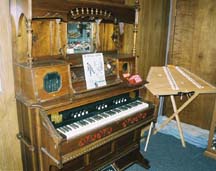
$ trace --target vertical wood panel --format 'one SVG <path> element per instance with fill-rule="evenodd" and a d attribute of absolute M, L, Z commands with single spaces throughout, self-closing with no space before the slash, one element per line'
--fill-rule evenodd
<path fill-rule="evenodd" d="M 164 65 L 165 61 L 166 45 L 168 25 L 169 13 L 169 0 L 140 0 L 139 23 L 138 27 L 137 44 L 137 55 L 139 56 L 138 63 L 138 71 L 143 78 L 146 78 L 148 72 L 150 67 L 153 66 L 159 66 Z M 127 50 L 132 49 L 131 39 L 133 37 L 129 35 L 130 36 L 126 36 L 126 40 L 125 40 L 127 48 L 126 47 Z M 134 4 L 134 0 L 126 0 L 126 3 L 132 5 Z M 126 28 L 127 31 L 133 32 L 133 29 L 130 25 L 130 28 Z"/>
<path fill-rule="evenodd" d="M 57 21 L 59 20 L 42 20 L 34 21 L 32 22 L 33 36 L 33 42 L 32 53 L 33 57 L 35 57 L 39 58 L 44 56 L 57 55 L 61 54 L 61 49 L 65 49 L 64 48 L 67 44 L 67 24 L 63 22 Z"/>
<path fill-rule="evenodd" d="M 0 150 L 0 171 L 12 170 L 21 171 L 22 169 L 19 141 L 16 138 L 16 133 L 18 133 L 18 125 L 16 111 L 16 107 L 14 91 L 14 84 L 12 64 L 12 58 L 11 31 L 11 27 L 9 9 L 9 0 L 1 0 L 0 3 L 1 8 L 0 13 L 0 19 L 2 23 L 0 27 L 0 76 L 2 84 L 3 92 L 0 92 Z"/>
<path fill-rule="evenodd" d="M 122 43 L 123 45 L 120 50 L 121 54 L 122 53 L 132 54 L 133 42 L 133 34 L 134 26 L 131 24 L 124 24 L 124 33 L 122 39 L 123 43 Z M 134 4 L 135 6 L 135 0 L 125 0 L 125 4 L 133 6 Z"/>
<path fill-rule="evenodd" d="M 173 38 L 171 38 L 172 42 L 172 49 L 170 49 L 170 53 L 169 62 L 171 64 L 183 66 L 210 83 L 216 86 L 216 48 L 215 44 L 216 36 L 216 0 L 207 0 L 206 1 L 200 0 L 193 1 L 193 0 L 184 1 L 186 0 L 176 0 L 176 9 L 172 9 L 176 12 L 176 17 L 175 21 Z M 198 98 L 182 112 L 181 117 L 182 121 L 188 123 L 202 127 L 208 129 L 210 125 L 214 103 L 215 96 L 211 95 L 203 95 Z M 170 107 L 167 103 L 165 113 L 170 113 Z"/>
<path fill-rule="evenodd" d="M 100 23 L 99 30 L 100 45 L 98 49 L 96 50 L 101 51 L 111 51 L 116 49 L 114 44 L 112 40 L 112 36 L 114 28 L 113 29 L 113 24 L 108 24 Z M 93 26 L 97 27 L 96 24 Z"/>
<path fill-rule="evenodd" d="M 151 66 L 160 66 L 164 65 L 165 61 L 166 48 L 168 24 L 169 6 L 169 0 L 159 0 L 161 1 L 155 0 L 143 0 L 141 1 L 140 2 L 140 6 L 139 25 L 138 29 L 137 52 L 138 57 L 139 55 L 138 64 L 138 70 L 141 75 L 142 75 L 145 79 Z"/>

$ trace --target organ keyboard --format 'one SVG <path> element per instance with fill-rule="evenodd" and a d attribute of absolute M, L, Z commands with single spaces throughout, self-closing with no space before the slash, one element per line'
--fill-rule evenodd
<path fill-rule="evenodd" d="M 133 116 L 133 115 L 146 109 L 149 107 L 149 104 L 138 100 L 127 102 L 127 98 L 118 101 L 116 100 L 115 104 L 120 107 L 113 108 L 109 108 L 107 104 L 102 105 L 99 107 L 95 107 L 99 109 L 97 110 L 99 111 L 93 111 L 89 112 L 88 110 L 82 110 L 79 112 L 76 111 L 76 109 L 62 112 L 63 113 L 63 117 L 69 113 L 69 117 L 72 118 L 65 122 L 60 124 L 55 124 L 55 128 L 68 139 L 76 137 L 94 129 L 98 129 L 102 126 L 103 126 L 112 122 L 115 122 L 127 117 Z M 81 118 L 78 121 L 77 118 Z M 122 103 L 122 105 L 119 104 Z"/>

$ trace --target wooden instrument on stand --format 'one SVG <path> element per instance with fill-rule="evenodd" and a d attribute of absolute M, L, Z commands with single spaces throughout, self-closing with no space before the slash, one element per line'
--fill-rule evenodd
<path fill-rule="evenodd" d="M 126 80 L 136 74 L 136 36 L 138 20 L 138 0 L 134 7 L 125 5 L 123 0 L 107 2 L 94 1 L 56 0 L 16 0 L 11 3 L 12 24 L 14 33 L 13 39 L 14 45 L 14 65 L 19 131 L 17 136 L 21 143 L 23 166 L 25 171 L 90 171 L 97 170 L 108 164 L 113 164 L 117 169 L 121 170 L 136 162 L 140 163 L 143 167 L 149 168 L 149 162 L 139 153 L 141 134 L 141 130 L 157 119 L 154 113 L 154 105 L 149 102 L 144 102 L 139 95 L 144 83 L 140 78 L 131 84 Z M 91 66 L 92 75 L 97 67 L 104 68 L 105 83 L 101 86 L 97 84 L 94 88 L 88 88 L 82 54 L 90 54 L 97 52 L 103 53 L 103 64 Z M 134 39 L 131 54 L 121 54 L 121 35 L 118 27 L 120 22 L 134 25 Z"/>
<path fill-rule="evenodd" d="M 149 82 L 146 86 L 149 91 L 154 95 L 159 97 L 160 96 L 170 96 L 173 109 L 174 113 L 166 120 L 161 124 L 159 128 L 154 131 L 154 133 L 156 133 L 165 126 L 173 119 L 175 118 L 176 120 L 183 148 L 184 147 L 185 147 L 184 135 L 183 134 L 179 117 L 179 113 L 196 98 L 199 94 L 203 94 L 216 93 L 216 89 L 215 87 L 199 77 L 182 67 L 170 65 L 169 66 L 157 67 L 151 67 L 147 77 L 147 81 Z M 188 96 L 188 100 L 181 105 L 177 110 L 177 108 L 174 96 L 183 96 L 181 95 L 186 95 Z"/>

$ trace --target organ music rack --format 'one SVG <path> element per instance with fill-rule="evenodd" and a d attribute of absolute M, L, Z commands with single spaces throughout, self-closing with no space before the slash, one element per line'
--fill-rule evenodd
<path fill-rule="evenodd" d="M 122 170 L 135 162 L 140 163 L 143 167 L 150 168 L 149 163 L 140 153 L 140 148 L 141 130 L 149 125 L 151 122 L 156 120 L 156 115 L 154 115 L 154 106 L 152 103 L 143 101 L 140 96 L 140 90 L 143 89 L 143 84 L 131 86 L 124 79 L 123 74 L 136 74 L 136 38 L 137 30 L 139 1 L 133 6 L 125 5 L 123 0 L 105 2 L 80 0 L 82 1 L 68 0 L 17 0 L 11 2 L 11 10 L 13 31 L 14 53 L 14 66 L 16 95 L 19 130 L 17 137 L 20 140 L 24 171 L 63 171 L 76 170 L 83 171 L 100 169 L 105 165 L 113 163 L 117 169 Z M 106 45 L 99 47 L 96 38 L 93 49 L 104 53 L 104 66 L 106 70 L 105 74 L 107 85 L 102 87 L 91 89 L 86 88 L 82 62 L 81 54 L 67 54 L 68 45 L 67 28 L 69 22 L 81 23 L 90 21 L 94 24 L 96 29 L 103 29 L 106 34 L 100 33 L 99 39 Z M 132 52 L 126 55 L 118 53 L 121 51 L 119 44 L 121 39 L 118 30 L 118 22 L 122 22 L 134 25 L 132 46 Z M 99 26 L 95 23 L 95 19 L 101 22 Z M 113 34 L 110 34 L 111 30 L 113 30 Z M 98 36 L 96 32 L 93 36 Z"/>

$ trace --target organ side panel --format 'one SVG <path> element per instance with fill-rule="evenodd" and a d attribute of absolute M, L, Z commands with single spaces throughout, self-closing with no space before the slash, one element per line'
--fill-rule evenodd
<path fill-rule="evenodd" d="M 39 151 L 38 147 L 39 143 L 37 135 L 39 130 L 37 126 L 38 122 L 37 117 L 37 112 L 35 109 L 31 109 L 18 100 L 17 103 L 18 122 L 19 124 L 19 134 L 18 132 L 17 137 L 20 141 L 21 143 L 21 150 L 22 154 L 23 166 L 24 171 L 28 171 L 30 169 L 33 171 L 41 170 L 39 169 L 40 167 L 39 158 L 38 156 L 40 152 Z"/>

